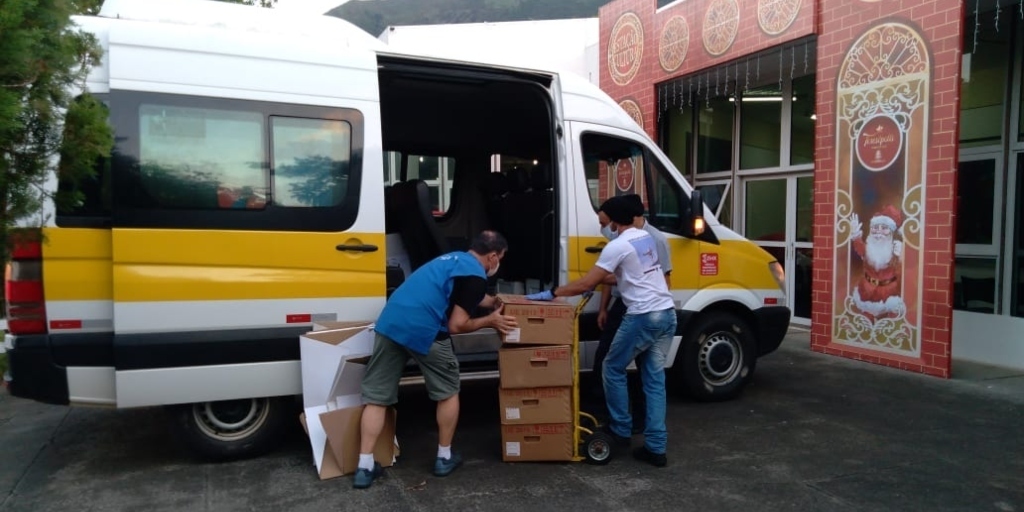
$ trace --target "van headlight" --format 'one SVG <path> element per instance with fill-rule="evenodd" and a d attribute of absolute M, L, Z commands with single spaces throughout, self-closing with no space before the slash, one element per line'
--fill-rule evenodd
<path fill-rule="evenodd" d="M 783 266 L 778 261 L 774 261 L 769 263 L 769 267 L 772 274 L 775 279 L 778 286 L 781 291 L 785 292 L 785 272 Z"/>

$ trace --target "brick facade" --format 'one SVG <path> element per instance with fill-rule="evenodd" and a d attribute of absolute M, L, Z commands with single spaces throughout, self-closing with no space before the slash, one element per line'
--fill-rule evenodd
<path fill-rule="evenodd" d="M 954 209 L 958 140 L 960 53 L 962 35 L 963 5 L 962 0 L 886 0 L 874 2 L 859 0 L 820 0 L 818 38 L 815 191 L 812 350 L 942 377 L 950 376 L 954 234 Z M 864 32 L 884 21 L 897 21 L 917 28 L 930 48 L 931 77 L 926 173 L 923 249 L 924 263 L 921 274 L 924 284 L 918 307 L 922 309 L 920 357 L 913 358 L 835 343 L 833 339 L 833 305 L 836 298 L 832 263 L 836 228 L 836 160 L 835 129 L 837 74 L 850 47 Z"/>
<path fill-rule="evenodd" d="M 616 0 L 600 8 L 600 86 L 617 101 L 633 100 L 639 107 L 644 129 L 654 138 L 657 128 L 655 85 L 668 79 L 708 69 L 795 39 L 817 33 L 817 114 L 815 154 L 813 302 L 811 344 L 816 351 L 943 377 L 950 376 L 955 195 L 958 144 L 960 51 L 965 6 L 962 0 L 686 0 L 657 12 L 655 0 Z M 911 27 L 927 45 L 930 79 L 927 96 L 925 137 L 906 151 L 921 151 L 918 174 L 923 186 L 921 265 L 914 269 L 922 284 L 920 297 L 913 292 L 906 296 L 915 314 L 919 313 L 919 348 L 913 356 L 836 343 L 834 329 L 836 293 L 834 267 L 837 221 L 837 174 L 836 120 L 837 76 L 851 45 L 869 30 L 888 21 Z M 710 49 L 703 39 L 704 26 L 718 27 Z"/>

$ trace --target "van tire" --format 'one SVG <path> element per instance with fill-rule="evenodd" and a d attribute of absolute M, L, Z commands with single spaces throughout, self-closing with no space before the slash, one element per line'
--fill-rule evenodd
<path fill-rule="evenodd" d="M 698 316 L 692 326 L 688 326 L 682 340 L 673 368 L 685 394 L 698 401 L 705 402 L 725 401 L 737 397 L 752 377 L 756 366 L 756 342 L 752 331 L 747 322 L 733 313 L 726 311 L 709 311 Z"/>
<path fill-rule="evenodd" d="M 295 420 L 293 400 L 289 397 L 263 397 L 257 398 L 186 404 L 169 407 L 175 429 L 183 442 L 200 458 L 215 462 L 234 460 L 258 456 L 266 453 L 276 447 L 282 440 L 287 420 Z"/>

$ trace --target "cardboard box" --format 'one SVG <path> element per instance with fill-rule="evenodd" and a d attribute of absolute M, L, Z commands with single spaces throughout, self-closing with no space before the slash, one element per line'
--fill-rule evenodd
<path fill-rule="evenodd" d="M 572 372 L 572 351 L 568 345 L 561 346 L 537 347 L 511 347 L 503 346 L 499 351 L 500 387 L 504 389 L 512 389 L 571 386 L 573 377 Z"/>
<path fill-rule="evenodd" d="M 358 465 L 360 438 L 360 423 L 363 406 L 358 406 L 321 413 L 319 419 L 326 432 L 326 438 L 323 450 L 324 454 L 318 472 L 321 480 L 334 478 L 355 473 Z M 384 467 L 393 466 L 399 451 L 395 435 L 397 411 L 393 408 L 388 408 L 383 429 L 374 449 L 374 459 Z M 305 413 L 300 413 L 300 422 L 305 430 L 309 434 L 308 424 Z"/>
<path fill-rule="evenodd" d="M 332 384 L 336 382 L 344 359 L 351 357 L 366 356 L 371 355 L 374 341 L 373 322 L 345 322 L 318 325 L 323 329 L 309 332 L 300 337 L 301 376 L 304 408 L 323 406 L 335 397 L 331 395 Z"/>
<path fill-rule="evenodd" d="M 499 398 L 501 417 L 502 425 L 525 424 L 569 423 L 573 422 L 572 395 L 572 387 L 545 387 L 543 388 L 506 389 L 499 389 Z"/>
<path fill-rule="evenodd" d="M 554 424 L 502 425 L 503 461 L 508 462 L 533 461 L 568 461 L 573 459 L 573 427 L 572 423 Z"/>
<path fill-rule="evenodd" d="M 504 343 L 557 345 L 572 344 L 575 322 L 575 306 L 561 299 L 553 301 L 531 301 L 520 295 L 512 295 L 498 294 L 504 305 L 504 314 L 516 317 L 519 327 L 506 334 L 501 335 Z"/>

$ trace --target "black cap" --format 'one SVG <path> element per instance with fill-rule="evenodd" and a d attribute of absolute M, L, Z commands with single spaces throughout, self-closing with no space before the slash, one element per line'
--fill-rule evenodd
<path fill-rule="evenodd" d="M 633 223 L 635 206 L 626 196 L 616 196 L 607 200 L 601 205 L 600 210 L 606 214 L 612 222 L 622 225 L 628 225 Z"/>

